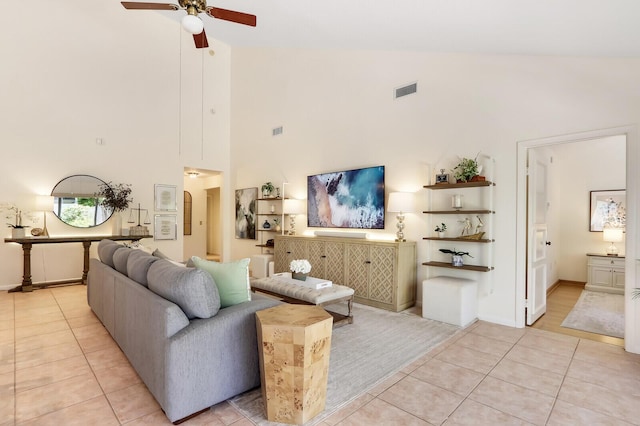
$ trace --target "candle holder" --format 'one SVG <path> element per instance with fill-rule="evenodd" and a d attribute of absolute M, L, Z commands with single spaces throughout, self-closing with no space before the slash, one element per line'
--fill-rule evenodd
<path fill-rule="evenodd" d="M 452 194 L 451 203 L 452 208 L 456 209 L 457 210 L 462 208 L 463 206 L 463 195 L 457 194 L 453 195 Z"/>

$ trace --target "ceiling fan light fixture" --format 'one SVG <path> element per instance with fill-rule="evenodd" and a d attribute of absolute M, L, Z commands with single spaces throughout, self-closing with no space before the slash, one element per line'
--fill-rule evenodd
<path fill-rule="evenodd" d="M 188 32 L 192 34 L 201 34 L 204 28 L 204 24 L 200 18 L 196 16 L 188 14 L 188 15 L 184 16 L 181 21 L 183 29 Z"/>

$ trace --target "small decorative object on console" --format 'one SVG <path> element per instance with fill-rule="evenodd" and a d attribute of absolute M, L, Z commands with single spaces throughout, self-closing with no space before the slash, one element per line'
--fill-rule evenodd
<path fill-rule="evenodd" d="M 291 261 L 290 265 L 290 269 L 292 273 L 292 278 L 300 280 L 305 281 L 307 276 L 311 269 L 311 266 L 308 260 L 304 259 L 297 259 Z"/>

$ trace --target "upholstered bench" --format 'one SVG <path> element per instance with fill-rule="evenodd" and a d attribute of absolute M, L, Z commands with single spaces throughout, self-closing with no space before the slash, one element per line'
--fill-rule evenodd
<path fill-rule="evenodd" d="M 253 279 L 250 281 L 252 291 L 257 291 L 274 296 L 288 303 L 307 304 L 319 306 L 324 306 L 345 301 L 347 302 L 348 310 L 348 314 L 344 315 L 339 313 L 328 311 L 334 318 L 334 326 L 338 325 L 349 324 L 353 323 L 352 308 L 354 293 L 352 288 L 346 286 L 334 284 L 329 287 L 318 289 L 314 289 L 287 277 L 277 276 L 273 276 L 265 278 Z"/>

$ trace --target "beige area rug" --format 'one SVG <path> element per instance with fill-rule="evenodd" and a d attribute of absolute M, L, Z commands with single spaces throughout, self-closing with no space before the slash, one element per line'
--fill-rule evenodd
<path fill-rule="evenodd" d="M 615 337 L 624 338 L 624 295 L 584 290 L 583 290 L 573 309 L 560 326 Z"/>
<path fill-rule="evenodd" d="M 414 308 L 402 313 L 394 313 L 354 303 L 353 311 L 354 323 L 333 329 L 328 383 L 325 410 L 304 426 L 317 424 L 340 408 L 405 366 L 409 364 L 457 332 L 460 328 L 452 325 L 421 318 L 419 310 Z M 229 402 L 258 425 L 278 425 L 266 420 L 261 393 L 259 388 L 232 398 Z M 345 305 L 333 305 L 326 308 L 330 310 L 346 313 Z"/>

